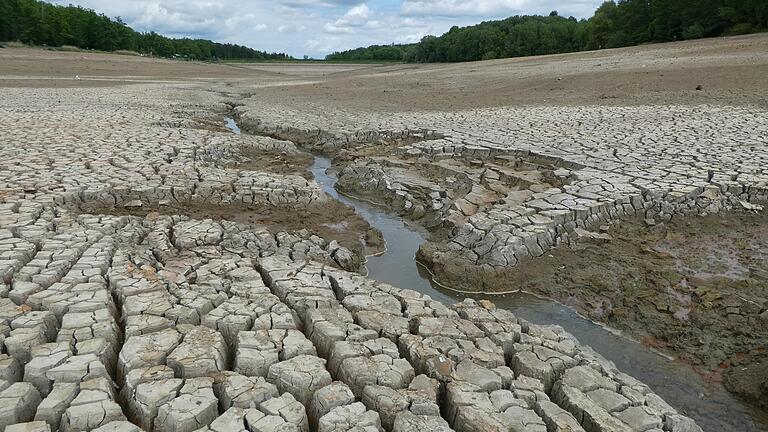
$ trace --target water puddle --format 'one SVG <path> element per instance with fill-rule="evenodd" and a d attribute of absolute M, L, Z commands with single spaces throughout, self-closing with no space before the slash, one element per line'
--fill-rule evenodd
<path fill-rule="evenodd" d="M 229 117 L 224 118 L 225 122 L 225 126 L 232 131 L 232 132 L 236 134 L 240 134 L 241 132 L 240 128 L 239 127 L 234 119 Z"/>
<path fill-rule="evenodd" d="M 415 261 L 415 255 L 420 245 L 426 241 L 427 233 L 423 229 L 407 225 L 398 217 L 388 213 L 382 208 L 365 201 L 339 194 L 335 188 L 337 177 L 329 158 L 315 157 L 311 170 L 316 181 L 326 193 L 344 203 L 354 207 L 357 213 L 382 232 L 387 246 L 385 253 L 368 258 L 366 265 L 370 278 L 404 288 L 414 289 L 444 303 L 453 304 L 467 297 L 492 300 L 498 307 L 508 309 L 520 317 L 537 324 L 557 324 L 576 336 L 579 340 L 616 364 L 618 368 L 647 384 L 660 396 L 681 412 L 695 419 L 705 431 L 740 431 L 749 432 L 768 431 L 768 414 L 752 412 L 717 384 L 708 384 L 687 365 L 662 355 L 584 318 L 568 307 L 552 301 L 524 293 L 518 293 L 494 296 L 465 294 L 449 290 L 433 282 L 429 271 Z M 233 118 L 225 118 L 227 127 L 235 133 L 241 133 Z"/>

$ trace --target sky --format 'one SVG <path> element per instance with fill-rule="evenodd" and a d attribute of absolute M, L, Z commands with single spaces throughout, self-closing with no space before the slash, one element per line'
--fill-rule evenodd
<path fill-rule="evenodd" d="M 344 0 L 52 0 L 57 4 L 74 4 L 89 8 L 113 18 L 119 16 L 134 29 L 140 31 L 153 31 L 171 37 L 189 37 L 210 39 L 218 42 L 235 43 L 270 52 L 284 52 L 295 57 L 323 58 L 328 53 L 374 44 L 405 43 L 416 42 L 426 35 L 441 35 L 455 25 L 464 26 L 491 19 L 497 19 L 519 14 L 547 14 L 556 9 L 561 16 L 589 17 L 603 0 Z"/>

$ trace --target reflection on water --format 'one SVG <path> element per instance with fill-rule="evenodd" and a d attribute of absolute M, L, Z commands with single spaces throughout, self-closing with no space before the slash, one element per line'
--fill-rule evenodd
<path fill-rule="evenodd" d="M 229 117 L 224 117 L 225 122 L 225 126 L 229 129 L 234 133 L 236 134 L 240 134 L 241 132 L 240 127 L 236 124 L 235 120 Z"/>
<path fill-rule="evenodd" d="M 572 310 L 555 302 L 524 293 L 518 293 L 498 296 L 470 295 L 450 291 L 432 282 L 429 272 L 415 263 L 415 254 L 420 244 L 425 242 L 426 233 L 421 229 L 405 225 L 402 220 L 369 203 L 338 194 L 334 187 L 337 179 L 328 158 L 316 157 L 311 171 L 325 192 L 351 206 L 373 226 L 382 231 L 387 244 L 387 250 L 384 254 L 368 258 L 367 267 L 369 277 L 398 287 L 414 289 L 442 302 L 451 304 L 468 297 L 490 299 L 499 307 L 508 309 L 520 317 L 537 324 L 558 324 L 576 336 L 580 341 L 615 363 L 619 369 L 646 383 L 658 394 L 681 412 L 694 418 L 705 431 L 768 431 L 768 413 L 748 413 L 745 407 L 719 386 L 706 384 L 690 367 L 657 354 L 637 343 L 617 335 L 594 323 L 581 317 Z"/>

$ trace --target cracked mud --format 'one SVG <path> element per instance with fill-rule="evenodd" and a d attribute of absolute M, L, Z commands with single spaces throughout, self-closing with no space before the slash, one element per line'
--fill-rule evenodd
<path fill-rule="evenodd" d="M 578 271 L 586 253 L 565 248 L 600 242 L 599 257 L 621 247 L 619 229 L 656 241 L 659 265 L 678 266 L 666 296 L 620 296 L 604 278 L 583 290 L 579 308 L 613 324 L 600 302 L 611 302 L 615 319 L 635 313 L 637 322 L 663 317 L 667 333 L 679 330 L 672 324 L 725 319 L 743 330 L 729 347 L 708 340 L 711 356 L 696 356 L 704 366 L 747 348 L 758 362 L 764 325 L 744 330 L 765 315 L 763 236 L 757 230 L 728 237 L 733 244 L 750 243 L 748 256 L 717 255 L 726 268 L 712 278 L 674 229 L 681 218 L 738 209 L 756 211 L 766 199 L 766 114 L 759 109 L 713 105 L 513 107 L 455 111 L 385 112 L 271 103 L 255 94 L 263 86 L 293 83 L 269 73 L 256 83 L 236 76 L 207 81 L 208 66 L 194 65 L 198 77 L 167 83 L 145 77 L 130 86 L 55 86 L 60 77 L 40 78 L 52 86 L 23 85 L 13 76 L 0 101 L 0 393 L 0 427 L 10 431 L 413 431 L 701 431 L 697 421 L 558 326 L 533 324 L 484 299 L 447 305 L 407 286 L 397 287 L 361 276 L 365 254 L 382 247 L 379 235 L 351 209 L 333 199 L 307 174 L 308 150 L 339 155 L 339 189 L 377 201 L 435 233 L 423 250 L 438 279 L 487 291 L 497 271 L 516 271 L 526 263 L 569 254 Z M 739 385 L 762 372 L 742 355 L 732 361 L 747 368 L 723 375 L 726 384 L 753 400 L 764 388 Z M 723 279 L 759 282 L 746 303 L 731 304 L 740 284 L 720 284 Z M 252 134 L 232 134 L 221 124 L 232 114 Z M 562 292 L 545 280 L 538 291 L 562 300 Z M 619 224 L 639 216 L 641 225 Z"/>

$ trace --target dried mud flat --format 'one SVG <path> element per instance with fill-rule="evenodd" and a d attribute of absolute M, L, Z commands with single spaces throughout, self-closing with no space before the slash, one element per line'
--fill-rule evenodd
<path fill-rule="evenodd" d="M 267 207 L 259 205 L 217 205 L 172 203 L 157 206 L 145 205 L 138 207 L 129 206 L 79 205 L 75 213 L 147 217 L 155 218 L 161 216 L 184 215 L 194 219 L 211 219 L 227 221 L 260 229 L 266 228 L 270 233 L 277 234 L 288 231 L 306 233 L 301 235 L 316 235 L 322 238 L 335 240 L 342 246 L 350 250 L 355 258 L 354 263 L 347 268 L 352 271 L 359 270 L 364 256 L 383 252 L 381 234 L 355 213 L 354 209 L 337 201 L 331 201 L 315 206 L 271 206 Z"/>
<path fill-rule="evenodd" d="M 604 258 L 614 247 L 630 262 L 631 244 L 620 249 L 622 232 L 660 243 L 656 265 L 672 267 L 673 257 L 697 270 L 699 256 L 675 235 L 678 221 L 706 213 L 728 218 L 729 211 L 766 201 L 766 112 L 746 103 L 763 84 L 757 74 L 741 83 L 748 89 L 726 88 L 704 106 L 682 97 L 668 104 L 506 106 L 499 101 L 519 90 L 511 87 L 481 108 L 473 96 L 454 106 L 434 94 L 415 92 L 398 111 L 389 95 L 380 99 L 371 87 L 404 88 L 389 80 L 411 70 L 436 84 L 440 75 L 484 65 L 422 66 L 288 69 L 191 64 L 92 54 L 7 49 L 0 51 L 0 143 L 0 426 L 7 430 L 232 431 L 521 431 L 649 431 L 682 432 L 702 430 L 694 420 L 557 326 L 534 325 L 484 300 L 445 305 L 419 292 L 374 281 L 359 274 L 367 224 L 331 198 L 306 173 L 306 149 L 339 156 L 339 187 L 385 204 L 392 211 L 432 229 L 434 240 L 425 247 L 439 279 L 463 267 L 476 283 L 487 282 L 494 272 L 533 268 L 549 254 L 584 259 L 583 239 L 606 240 L 595 228 L 609 223 L 614 240 L 593 251 Z M 709 285 L 678 268 L 675 288 L 663 299 L 646 299 L 643 289 L 625 309 L 639 322 L 662 317 L 669 326 L 649 327 L 649 335 L 661 339 L 699 319 L 716 321 L 723 316 L 742 325 L 765 312 L 761 262 L 746 265 L 758 286 L 748 299 L 761 309 L 731 305 L 736 286 Z M 765 36 L 711 42 L 721 57 L 698 66 L 763 71 Z M 736 357 L 733 363 L 761 373 L 740 351 L 747 345 L 758 360 L 764 336 L 740 334 L 732 345 L 708 345 Z M 628 297 L 603 279 L 579 291 L 588 314 L 605 310 L 586 306 Z M 478 88 L 526 68 L 513 61 L 476 81 Z M 752 374 L 725 372 L 725 382 L 735 389 L 754 393 Z M 736 247 L 755 234 L 754 260 L 762 249 L 759 232 L 738 230 L 729 238 Z M 686 303 L 682 279 L 693 289 L 706 286 L 705 301 Z M 249 134 L 235 135 L 222 128 L 224 116 L 235 117 Z M 321 97 L 307 89 L 346 84 L 349 91 Z M 657 47 L 659 59 L 673 50 L 707 49 L 705 44 Z M 590 53 L 557 61 L 593 60 Z M 603 54 L 621 59 L 633 50 Z M 715 361 L 716 354 L 700 359 L 703 366 Z M 553 299 L 563 294 L 547 284 Z"/>
<path fill-rule="evenodd" d="M 617 106 L 655 104 L 751 104 L 766 108 L 764 89 L 768 86 L 768 79 L 765 75 L 767 41 L 764 35 L 747 36 L 650 45 L 621 49 L 569 54 L 496 60 L 483 62 L 434 65 L 388 65 L 329 75 L 327 79 L 298 86 L 268 88 L 259 92 L 260 98 L 273 104 L 295 106 L 309 103 L 327 107 L 348 108 L 357 111 L 449 111 L 525 105 L 604 105 Z"/>

